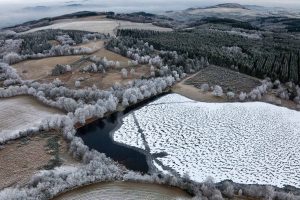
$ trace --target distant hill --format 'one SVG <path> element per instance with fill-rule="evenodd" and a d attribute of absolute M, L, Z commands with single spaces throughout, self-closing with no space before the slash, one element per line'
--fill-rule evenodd
<path fill-rule="evenodd" d="M 253 6 L 247 6 L 236 3 L 222 3 L 224 4 L 219 4 L 206 7 L 197 7 L 191 8 L 184 10 L 179 11 L 167 12 L 164 13 L 165 15 L 178 21 L 190 23 L 198 23 L 200 19 L 211 18 L 218 18 L 231 19 L 241 21 L 255 20 L 256 18 L 269 16 L 269 13 L 265 10 L 261 8 L 259 9 Z"/>
<path fill-rule="evenodd" d="M 206 7 L 206 9 L 213 8 L 236 8 L 243 9 L 247 9 L 246 7 L 240 4 L 236 3 L 226 3 L 222 4 L 219 4 L 214 6 Z"/>
<path fill-rule="evenodd" d="M 81 4 L 69 4 L 65 6 L 69 7 L 80 7 L 84 5 Z"/>
<path fill-rule="evenodd" d="M 242 5 L 245 7 L 249 9 L 265 9 L 267 8 L 263 6 L 253 5 Z"/>
<path fill-rule="evenodd" d="M 36 6 L 32 7 L 25 7 L 24 10 L 29 11 L 46 11 L 50 9 L 50 7 L 46 6 Z"/>
<path fill-rule="evenodd" d="M 218 4 L 213 6 L 204 7 L 200 8 L 201 7 L 197 8 L 190 8 L 186 9 L 186 11 L 201 10 L 211 9 L 218 8 L 224 8 L 239 9 L 247 9 L 248 11 L 248 8 L 240 4 L 234 3 L 226 3 L 222 4 Z"/>
<path fill-rule="evenodd" d="M 48 17 L 37 20 L 29 21 L 24 23 L 9 27 L 4 28 L 3 30 L 8 30 L 6 29 L 12 30 L 16 32 L 21 32 L 34 28 L 38 28 L 38 27 L 50 25 L 53 21 L 58 20 L 64 19 L 79 18 L 94 16 L 107 15 L 114 15 L 114 13 L 112 12 L 102 12 L 84 11 L 79 11 L 81 12 L 70 13 L 72 14 L 67 14 L 55 17 Z"/>

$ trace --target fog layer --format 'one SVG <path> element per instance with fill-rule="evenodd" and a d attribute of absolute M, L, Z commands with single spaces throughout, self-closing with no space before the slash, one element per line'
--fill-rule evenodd
<path fill-rule="evenodd" d="M 183 1 L 179 0 L 169 0 L 165 1 L 157 0 L 147 0 L 143 1 L 135 0 L 105 0 L 101 1 L 91 0 L 56 0 L 52 1 L 44 0 L 31 0 L 27 1 L 17 0 L 0 0 L 0 28 L 14 25 L 20 23 L 45 17 L 50 17 L 73 12 L 85 10 L 94 11 L 105 11 L 124 12 L 145 11 L 155 13 L 171 10 L 180 10 L 192 7 L 200 7 L 212 5 L 219 3 L 223 3 L 228 2 L 225 0 L 187 0 Z M 243 4 L 255 4 L 267 6 L 279 6 L 298 7 L 300 3 L 294 0 L 286 1 L 283 5 L 277 0 L 266 0 L 262 1 L 252 0 L 232 0 L 229 2 L 235 2 Z"/>

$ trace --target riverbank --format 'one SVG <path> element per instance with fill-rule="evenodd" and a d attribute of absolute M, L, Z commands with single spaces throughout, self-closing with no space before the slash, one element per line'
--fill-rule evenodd
<path fill-rule="evenodd" d="M 105 113 L 103 117 L 101 118 L 92 118 L 86 119 L 86 120 L 85 124 L 81 124 L 79 123 L 75 124 L 75 128 L 78 129 L 85 126 L 90 124 L 98 120 L 100 120 L 110 116 L 115 113 L 122 112 L 127 113 L 134 109 L 139 109 L 137 108 L 141 107 L 146 104 L 160 97 L 170 93 L 172 89 L 173 88 L 168 88 L 168 89 L 157 95 L 149 97 L 139 101 L 135 104 L 130 105 L 125 108 L 125 107 L 120 104 L 118 105 L 117 110 L 118 111 L 110 112 Z"/>

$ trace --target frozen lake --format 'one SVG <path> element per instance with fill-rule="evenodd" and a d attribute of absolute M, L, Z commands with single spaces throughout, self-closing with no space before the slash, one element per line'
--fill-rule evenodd
<path fill-rule="evenodd" d="M 130 113 L 123 118 L 123 124 L 114 134 L 113 139 L 118 142 L 142 149 L 154 155 L 161 153 L 166 156 L 155 157 L 154 164 L 160 169 L 172 169 L 181 175 L 188 174 L 192 180 L 201 182 L 211 175 L 217 182 L 228 179 L 238 183 L 246 183 L 269 184 L 278 186 L 289 185 L 300 187 L 300 112 L 295 111 L 269 104 L 257 102 L 249 103 L 208 103 L 196 102 L 176 94 L 169 94 Z"/>

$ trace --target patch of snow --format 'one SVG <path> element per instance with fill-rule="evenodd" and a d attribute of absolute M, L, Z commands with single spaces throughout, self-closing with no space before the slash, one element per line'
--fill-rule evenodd
<path fill-rule="evenodd" d="M 54 174 L 67 174 L 76 172 L 78 169 L 78 167 L 72 166 L 65 165 L 67 166 L 62 166 L 54 168 L 52 171 Z M 42 176 L 46 173 L 49 173 L 49 170 L 42 170 L 38 172 L 37 174 L 38 176 Z"/>
<path fill-rule="evenodd" d="M 241 32 L 232 30 L 230 31 L 224 31 L 227 32 L 229 34 L 235 35 L 239 35 L 243 37 L 245 37 L 251 39 L 262 39 L 261 36 L 262 38 L 261 34 L 255 33 L 251 33 Z"/>
<path fill-rule="evenodd" d="M 195 102 L 176 94 L 169 94 L 149 104 L 134 112 L 152 153 L 166 152 L 168 155 L 162 158 L 157 158 L 164 165 L 170 167 L 183 176 L 186 172 L 194 181 L 203 181 L 209 176 L 214 177 L 216 181 L 230 179 L 235 182 L 248 184 L 252 183 L 276 185 L 280 187 L 289 184 L 300 188 L 300 155 L 299 151 L 300 135 L 300 112 L 295 111 L 269 104 L 257 102 L 249 103 L 209 103 Z M 124 123 L 115 134 L 114 138 L 124 138 L 120 142 L 140 148 L 140 138 L 135 127 L 132 113 L 124 117 Z"/>
<path fill-rule="evenodd" d="M 138 128 L 137 125 L 136 125 L 132 114 L 124 118 L 123 119 L 123 124 L 128 124 L 128 126 L 123 126 L 123 125 L 115 132 L 113 136 L 113 140 L 120 143 L 124 143 L 126 144 L 130 143 L 134 143 L 136 147 L 137 147 L 144 150 L 145 148 L 141 135 L 142 134 L 138 132 Z"/>
<path fill-rule="evenodd" d="M 67 21 L 53 24 L 46 26 L 31 29 L 31 30 L 24 32 L 25 34 L 27 33 L 34 32 L 42 30 L 51 29 L 75 30 L 79 30 L 86 31 L 95 32 L 114 35 L 114 30 L 118 28 L 119 29 L 139 29 L 143 30 L 164 31 L 172 31 L 172 29 L 168 28 L 159 27 L 151 24 L 152 23 L 138 23 L 125 21 L 117 20 L 101 20 L 97 21 Z"/>

